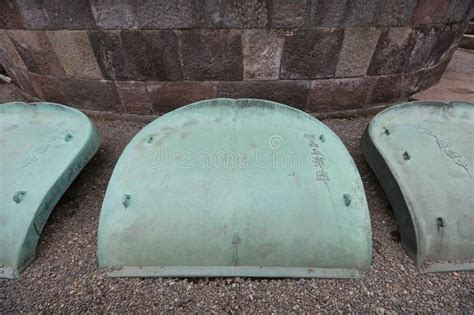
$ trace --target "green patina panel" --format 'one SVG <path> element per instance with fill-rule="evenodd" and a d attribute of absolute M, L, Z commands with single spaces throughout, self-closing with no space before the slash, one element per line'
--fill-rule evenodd
<path fill-rule="evenodd" d="M 79 111 L 62 105 L 47 103 L 38 103 L 28 104 L 17 102 L 0 105 L 0 277 L 14 278 L 34 259 L 35 251 L 39 236 L 49 215 L 57 202 L 76 176 L 98 149 L 100 141 L 94 126 L 88 118 Z"/>
<path fill-rule="evenodd" d="M 290 107 L 269 101 L 246 99 L 215 99 L 195 103 L 176 110 L 155 120 L 138 133 L 127 146 L 117 164 L 108 186 L 101 213 L 98 237 L 98 259 L 100 267 L 112 267 L 109 276 L 245 276 L 268 277 L 356 277 L 369 268 L 371 261 L 371 228 L 367 204 L 360 176 L 351 157 L 340 139 L 326 126 L 312 116 Z"/>
<path fill-rule="evenodd" d="M 437 102 L 412 102 L 394 106 L 376 115 L 367 128 L 362 141 L 365 157 L 381 183 L 391 203 L 400 225 L 402 242 L 410 255 L 414 256 L 419 266 L 425 261 L 438 261 L 431 271 L 465 270 L 473 270 L 474 247 L 474 104 L 458 102 L 452 102 L 448 104 Z M 444 261 L 458 261 L 455 263 Z"/>

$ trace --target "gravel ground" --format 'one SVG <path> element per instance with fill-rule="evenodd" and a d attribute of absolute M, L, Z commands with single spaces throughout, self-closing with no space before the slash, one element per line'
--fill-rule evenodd
<path fill-rule="evenodd" d="M 146 124 L 141 122 L 96 118 L 94 120 L 104 139 L 100 150 L 67 191 L 51 215 L 41 236 L 35 261 L 28 267 L 18 280 L 0 280 L 0 312 L 140 312 L 146 311 L 241 312 L 313 312 L 317 311 L 404 312 L 474 312 L 474 278 L 472 273 L 460 272 L 429 274 L 421 274 L 401 246 L 394 216 L 380 187 L 364 160 L 360 148 L 360 137 L 371 117 L 351 119 L 329 119 L 324 121 L 342 138 L 355 160 L 363 179 L 369 204 L 373 233 L 373 263 L 370 271 L 361 279 L 336 280 L 320 279 L 252 279 L 246 278 L 182 279 L 138 278 L 128 279 L 106 278 L 96 265 L 96 245 L 98 222 L 101 204 L 107 185 L 117 159 L 128 142 Z"/>

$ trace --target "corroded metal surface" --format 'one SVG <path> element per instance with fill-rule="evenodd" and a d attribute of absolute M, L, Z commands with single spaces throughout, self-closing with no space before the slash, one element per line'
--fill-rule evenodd
<path fill-rule="evenodd" d="M 245 99 L 216 99 L 192 104 L 156 119 L 136 135 L 125 149 L 116 166 L 107 189 L 101 213 L 98 237 L 98 258 L 100 267 L 113 267 L 109 274 L 113 276 L 245 276 L 268 277 L 356 277 L 371 264 L 371 230 L 367 205 L 360 176 L 351 157 L 340 140 L 329 128 L 313 117 L 303 112 L 274 102 Z"/>
<path fill-rule="evenodd" d="M 42 229 L 52 209 L 76 176 L 98 149 L 100 141 L 94 126 L 88 118 L 79 111 L 62 105 L 47 103 L 38 103 L 28 104 L 17 102 L 0 105 L 0 252 L 0 277 L 15 278 L 34 258 L 36 247 Z"/>
<path fill-rule="evenodd" d="M 447 263 L 437 264 L 433 271 L 460 269 L 472 269 L 474 254 L 474 104 L 458 102 L 445 103 L 435 102 L 414 102 L 394 106 L 378 114 L 371 122 L 363 138 L 364 155 L 383 187 L 391 203 L 400 225 L 402 242 L 410 255 L 414 256 L 419 266 L 425 261 L 466 261 L 457 264 Z"/>

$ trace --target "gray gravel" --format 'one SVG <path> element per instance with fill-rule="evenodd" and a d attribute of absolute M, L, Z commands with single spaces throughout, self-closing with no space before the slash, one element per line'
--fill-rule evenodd
<path fill-rule="evenodd" d="M 100 150 L 67 191 L 53 212 L 41 236 L 35 261 L 28 267 L 18 280 L 0 280 L 0 312 L 113 312 L 173 311 L 222 312 L 312 312 L 319 311 L 428 312 L 439 311 L 474 313 L 474 278 L 472 273 L 462 272 L 435 274 L 421 274 L 402 248 L 397 233 L 397 224 L 387 201 L 373 174 L 369 170 L 360 150 L 360 137 L 370 118 L 344 119 L 330 119 L 325 121 L 342 139 L 352 154 L 361 173 L 369 203 L 373 232 L 373 263 L 370 271 L 361 279 L 337 280 L 315 279 L 298 279 L 286 280 L 235 278 L 213 279 L 128 279 L 106 278 L 96 265 L 96 241 L 99 213 L 106 187 L 116 161 L 127 143 L 146 124 L 142 122 L 112 120 L 99 118 L 94 119 L 104 139 Z"/>

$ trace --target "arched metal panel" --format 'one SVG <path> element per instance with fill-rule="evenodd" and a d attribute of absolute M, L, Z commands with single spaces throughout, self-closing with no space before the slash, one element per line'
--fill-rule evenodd
<path fill-rule="evenodd" d="M 399 222 L 402 242 L 410 255 L 414 256 L 419 266 L 426 260 L 436 263 L 428 271 L 440 271 L 474 269 L 474 171 L 474 104 L 458 102 L 445 103 L 437 102 L 412 102 L 394 106 L 383 111 L 373 118 L 363 138 L 363 146 L 365 157 L 377 176 L 389 199 Z M 445 261 L 459 261 L 454 263 Z"/>
<path fill-rule="evenodd" d="M 36 103 L 28 104 L 16 102 L 0 105 L 0 277 L 15 278 L 34 258 L 37 242 L 45 223 L 56 203 L 73 180 L 98 149 L 100 141 L 94 126 L 88 118 L 78 110 L 57 104 L 45 103 Z"/>
<path fill-rule="evenodd" d="M 371 230 L 367 205 L 360 176 L 350 155 L 340 140 L 329 128 L 313 117 L 299 110 L 273 102 L 251 99 L 216 99 L 191 104 L 156 119 L 137 134 L 126 147 L 115 168 L 107 190 L 101 213 L 98 238 L 98 258 L 100 267 L 112 267 L 111 276 L 245 276 L 268 277 L 354 277 L 369 268 L 371 260 Z"/>

